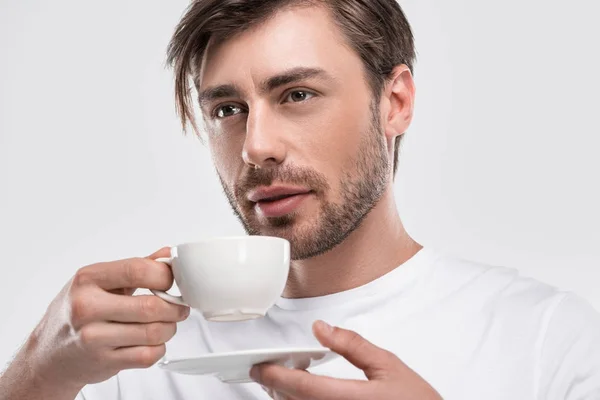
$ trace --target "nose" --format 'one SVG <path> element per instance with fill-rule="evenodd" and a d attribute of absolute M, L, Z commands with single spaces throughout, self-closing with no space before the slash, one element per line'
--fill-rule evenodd
<path fill-rule="evenodd" d="M 256 107 L 252 110 L 249 109 L 246 126 L 246 134 L 242 156 L 245 163 L 250 166 L 264 168 L 281 164 L 285 160 L 287 149 L 285 144 L 281 125 L 278 121 L 277 116 L 270 112 L 267 107 Z"/>

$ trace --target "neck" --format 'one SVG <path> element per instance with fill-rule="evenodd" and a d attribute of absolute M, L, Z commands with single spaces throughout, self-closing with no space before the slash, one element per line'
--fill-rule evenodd
<path fill-rule="evenodd" d="M 363 221 L 358 229 L 354 230 L 344 241 L 326 253 L 310 259 L 293 261 L 291 267 L 287 284 L 283 296 L 287 298 L 301 298 L 322 296 L 340 292 L 361 286 L 382 276 L 399 266 L 416 254 L 422 247 L 411 238 L 405 230 L 398 214 L 391 185 L 390 185 L 379 202 Z"/>

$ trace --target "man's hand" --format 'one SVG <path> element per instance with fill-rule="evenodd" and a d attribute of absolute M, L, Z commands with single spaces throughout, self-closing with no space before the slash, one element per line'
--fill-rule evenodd
<path fill-rule="evenodd" d="M 428 383 L 393 354 L 374 345 L 353 331 L 332 327 L 322 321 L 317 321 L 313 326 L 314 334 L 321 344 L 339 354 L 365 373 L 368 381 L 338 379 L 314 375 L 302 370 L 296 370 L 273 364 L 264 364 L 253 367 L 251 371 L 252 378 L 263 386 L 275 400 L 352 400 L 356 399 L 383 400 L 391 399 L 398 400 L 438 400 L 442 398 Z"/>
<path fill-rule="evenodd" d="M 0 381 L 0 388 L 8 392 L 19 393 L 7 398 L 42 398 L 34 393 L 44 393 L 44 398 L 67 398 L 87 384 L 99 382 L 107 379 L 124 369 L 150 367 L 165 354 L 165 343 L 176 333 L 176 323 L 185 320 L 189 314 L 189 308 L 168 303 L 153 295 L 131 296 L 136 288 L 168 290 L 173 282 L 172 272 L 168 266 L 153 259 L 168 256 L 168 249 L 164 248 L 149 257 L 128 259 L 94 264 L 81 268 L 52 302 L 43 318 Z"/>

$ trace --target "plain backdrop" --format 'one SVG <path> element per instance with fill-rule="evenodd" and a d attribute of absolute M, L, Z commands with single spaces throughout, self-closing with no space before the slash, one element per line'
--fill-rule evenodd
<path fill-rule="evenodd" d="M 162 247 L 209 235 L 244 234 L 223 195 L 207 149 L 193 135 L 183 136 L 174 111 L 172 73 L 164 67 L 166 45 L 188 2 L 183 0 L 74 1 L 0 0 L 0 364 L 6 364 L 26 338 L 57 293 L 79 267 L 96 262 L 149 254 Z M 519 269 L 523 274 L 580 294 L 600 309 L 600 194 L 599 49 L 600 26 L 596 20 L 600 5 L 590 0 L 506 0 L 499 2 L 472 0 L 405 0 L 401 2 L 414 30 L 418 52 L 416 68 L 417 99 L 415 120 L 405 139 L 395 188 L 400 212 L 409 233 L 418 241 L 465 258 Z"/>

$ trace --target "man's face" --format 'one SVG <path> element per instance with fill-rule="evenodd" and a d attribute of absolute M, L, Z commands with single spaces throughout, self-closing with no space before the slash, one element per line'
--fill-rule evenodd
<path fill-rule="evenodd" d="M 200 103 L 208 134 L 208 141 L 217 171 L 231 206 L 249 234 L 283 237 L 290 241 L 292 259 L 304 259 L 324 253 L 344 240 L 376 204 L 385 190 L 390 174 L 389 153 L 381 127 L 379 112 L 359 57 L 346 43 L 341 33 L 323 8 L 293 8 L 280 12 L 266 22 L 223 42 L 209 46 L 199 76 Z M 268 192 L 276 187 L 286 195 L 300 193 L 279 200 L 281 192 Z"/>

